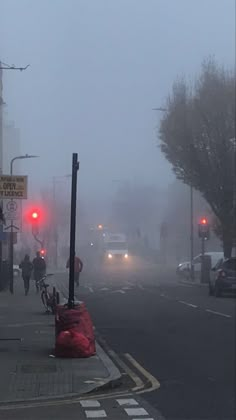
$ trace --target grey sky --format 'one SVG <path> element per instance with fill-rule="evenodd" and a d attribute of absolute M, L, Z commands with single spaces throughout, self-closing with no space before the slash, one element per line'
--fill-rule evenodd
<path fill-rule="evenodd" d="M 70 171 L 71 153 L 78 150 L 81 163 L 80 188 L 89 195 L 110 189 L 112 179 L 127 179 L 162 185 L 172 180 L 170 168 L 156 147 L 155 128 L 157 116 L 151 108 L 162 104 L 176 76 L 183 73 L 190 77 L 198 72 L 202 59 L 210 54 L 225 65 L 233 66 L 235 58 L 235 0 L 37 0 L 0 0 L 0 57 L 5 62 L 23 65 L 30 63 L 31 67 L 25 72 L 4 72 L 4 98 L 8 105 L 8 115 L 22 131 L 22 152 L 40 154 L 40 159 L 26 163 L 23 170 L 31 175 L 31 188 L 49 181 L 52 175 L 65 174 Z"/>

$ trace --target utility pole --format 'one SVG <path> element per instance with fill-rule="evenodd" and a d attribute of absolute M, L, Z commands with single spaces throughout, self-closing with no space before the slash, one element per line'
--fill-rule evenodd
<path fill-rule="evenodd" d="M 9 65 L 0 61 L 0 176 L 3 172 L 3 104 L 4 106 L 3 96 L 2 91 L 3 93 L 3 79 L 2 81 L 3 70 L 14 70 L 23 71 L 25 70 L 30 66 L 28 65 L 24 67 L 17 67 L 13 65 Z M 0 277 L 2 273 L 2 241 L 0 237 Z M 13 292 L 13 281 L 12 279 L 12 284 L 9 289 L 12 289 L 12 294 Z M 14 241 L 13 240 L 13 236 L 14 235 L 10 234 L 10 240 Z M 0 206 L 2 209 L 2 203 L 0 200 Z M 12 275 L 13 267 L 10 274 Z"/>
<path fill-rule="evenodd" d="M 191 184 L 190 189 L 190 265 L 191 263 L 190 270 L 190 277 L 193 282 L 194 279 L 194 266 L 193 262 L 194 254 L 194 230 L 193 211 L 193 188 Z"/>
<path fill-rule="evenodd" d="M 74 272 L 75 250 L 75 246 L 76 224 L 76 210 L 77 188 L 77 173 L 79 169 L 78 154 L 73 152 L 72 161 L 72 172 L 71 195 L 71 209 L 70 232 L 70 258 L 69 263 L 70 261 L 69 268 L 69 288 L 68 309 L 74 309 Z"/>

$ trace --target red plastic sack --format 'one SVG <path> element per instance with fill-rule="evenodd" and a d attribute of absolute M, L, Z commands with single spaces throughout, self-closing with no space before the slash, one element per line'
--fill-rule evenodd
<path fill-rule="evenodd" d="M 64 306 L 58 306 L 55 320 L 56 322 L 56 356 L 61 357 L 90 357 L 96 353 L 94 331 L 92 320 L 84 304 L 83 303 L 70 310 Z"/>
<path fill-rule="evenodd" d="M 68 357 L 72 358 L 81 357 L 88 357 L 90 354 L 90 345 L 89 341 L 83 334 L 79 333 L 74 330 L 67 331 L 62 331 L 58 336 L 56 342 L 56 356 L 61 357 Z"/>

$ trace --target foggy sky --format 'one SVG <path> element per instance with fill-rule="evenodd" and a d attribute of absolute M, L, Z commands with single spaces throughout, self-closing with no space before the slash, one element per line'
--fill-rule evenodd
<path fill-rule="evenodd" d="M 174 79 L 179 75 L 194 76 L 199 70 L 201 61 L 210 54 L 227 66 L 235 65 L 235 0 L 38 0 L 0 0 L 0 59 L 10 64 L 22 65 L 31 64 L 26 72 L 4 71 L 4 99 L 8 106 L 7 111 L 10 119 L 14 119 L 21 132 L 21 152 L 40 154 L 40 159 L 24 162 L 22 172 L 30 175 L 31 189 L 36 190 L 42 185 L 50 183 L 52 175 L 62 175 L 71 172 L 71 152 L 78 152 L 81 165 L 79 176 L 79 186 L 83 194 L 90 195 L 104 194 L 112 189 L 112 180 L 119 179 L 166 186 L 173 178 L 170 167 L 156 146 L 155 128 L 159 117 L 151 108 L 163 105 Z"/>

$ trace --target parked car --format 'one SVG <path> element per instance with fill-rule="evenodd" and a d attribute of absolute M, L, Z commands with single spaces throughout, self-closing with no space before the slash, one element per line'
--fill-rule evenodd
<path fill-rule="evenodd" d="M 209 286 L 209 295 L 214 295 L 217 297 L 221 297 L 224 292 L 236 292 L 236 257 L 232 257 L 226 260 L 220 259 L 215 267 L 212 268 L 210 277 Z"/>
<path fill-rule="evenodd" d="M 186 262 L 180 263 L 178 267 L 177 268 L 177 274 L 185 278 L 189 278 L 190 276 L 191 263 L 192 262 L 188 261 Z M 195 279 L 196 280 L 200 280 L 201 274 L 201 267 L 202 255 L 200 254 L 193 258 L 194 273 Z M 206 252 L 205 255 L 210 257 L 210 264 L 211 268 L 215 267 L 219 260 L 222 259 L 222 261 L 224 256 L 223 252 Z"/>

